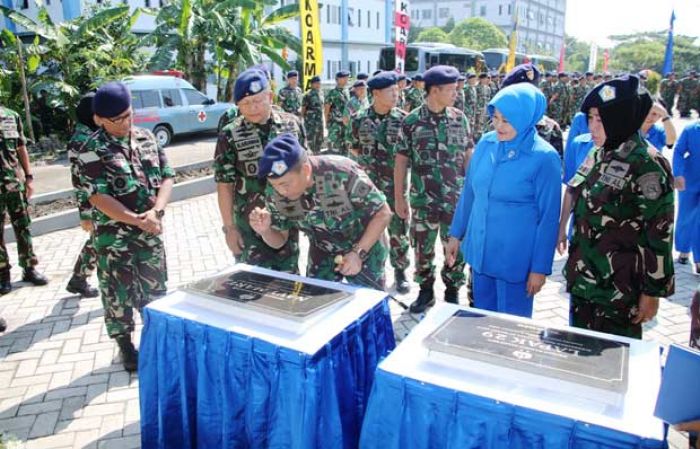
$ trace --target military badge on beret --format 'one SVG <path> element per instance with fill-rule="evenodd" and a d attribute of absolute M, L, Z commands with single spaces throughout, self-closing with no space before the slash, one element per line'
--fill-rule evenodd
<path fill-rule="evenodd" d="M 599 94 L 600 97 L 603 102 L 613 101 L 616 97 L 616 92 L 615 87 L 614 87 L 610 85 L 606 85 L 600 89 Z"/>
<path fill-rule="evenodd" d="M 527 69 L 526 74 L 527 79 L 531 81 L 534 80 L 535 75 L 533 70 L 528 70 Z"/>
<path fill-rule="evenodd" d="M 262 86 L 260 82 L 258 81 L 252 81 L 249 85 L 249 92 L 253 93 L 251 94 L 256 94 L 260 92 L 262 90 Z"/>
<path fill-rule="evenodd" d="M 271 167 L 271 172 L 275 174 L 277 176 L 281 176 L 285 174 L 288 169 L 288 166 L 285 161 L 281 160 L 278 160 L 273 163 Z"/>

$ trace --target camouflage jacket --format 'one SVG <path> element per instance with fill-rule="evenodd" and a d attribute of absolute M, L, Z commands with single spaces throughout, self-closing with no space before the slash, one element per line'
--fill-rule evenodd
<path fill-rule="evenodd" d="M 377 187 L 387 195 L 391 195 L 390 200 L 393 200 L 394 172 L 394 161 L 396 153 L 396 146 L 400 141 L 402 122 L 407 113 L 396 107 L 383 116 L 378 114 L 372 106 L 358 114 L 352 122 L 352 148 L 357 150 L 359 155 L 357 161 Z"/>
<path fill-rule="evenodd" d="M 341 254 L 349 252 L 354 244 L 360 240 L 373 216 L 386 204 L 385 197 L 356 163 L 347 158 L 339 156 L 312 156 L 308 157 L 312 166 L 313 185 L 299 199 L 290 200 L 279 195 L 272 187 L 268 186 L 266 198 L 266 205 L 272 216 L 272 228 L 282 231 L 297 228 L 309 236 L 311 247 L 329 254 Z"/>
<path fill-rule="evenodd" d="M 401 131 L 402 135 L 396 152 L 408 158 L 411 166 L 410 189 L 410 201 L 412 208 L 424 210 L 437 221 L 449 223 L 462 189 L 465 171 L 465 151 L 473 146 L 472 135 L 465 114 L 450 106 L 438 114 L 433 113 L 424 105 L 410 112 L 404 119 Z"/>
<path fill-rule="evenodd" d="M 691 97 L 696 94 L 700 86 L 700 80 L 696 78 L 684 77 L 680 82 L 680 87 L 679 94 L 686 97 Z"/>
<path fill-rule="evenodd" d="M 583 84 L 577 84 L 579 85 L 571 86 L 572 100 L 571 108 L 578 112 L 588 91 L 586 86 Z"/>
<path fill-rule="evenodd" d="M 406 110 L 409 112 L 423 105 L 424 101 L 424 95 L 423 91 L 413 86 L 412 86 L 406 90 L 405 95 L 405 100 Z"/>
<path fill-rule="evenodd" d="M 639 135 L 635 135 L 616 150 L 604 150 L 592 151 L 590 157 L 581 165 L 577 174 L 569 182 L 569 188 L 573 190 L 574 232 L 564 272 L 567 282 L 567 290 L 573 295 L 609 306 L 637 301 L 641 293 L 656 297 L 666 297 L 674 293 L 674 272 L 672 256 L 672 242 L 674 211 L 673 180 L 668 162 Z"/>
<path fill-rule="evenodd" d="M 303 96 L 302 105 L 305 109 L 304 120 L 304 125 L 307 130 L 315 129 L 319 127 L 322 129 L 324 120 L 323 109 L 324 100 L 322 91 L 319 89 L 311 89 Z"/>
<path fill-rule="evenodd" d="M 96 194 L 101 194 L 111 196 L 136 214 L 146 212 L 154 206 L 159 189 L 163 180 L 175 176 L 175 172 L 169 165 L 165 154 L 150 131 L 134 127 L 127 139 L 117 139 L 101 129 L 90 135 L 88 139 L 79 149 L 76 160 L 78 177 L 78 187 L 86 199 Z M 120 231 L 141 232 L 139 228 L 112 219 L 95 207 L 94 216 L 98 234 L 116 234 Z"/>
<path fill-rule="evenodd" d="M 670 80 L 665 78 L 660 82 L 659 93 L 662 97 L 673 97 L 678 92 L 679 86 L 679 81 L 675 80 Z M 672 105 L 667 105 L 668 108 L 671 108 Z"/>
<path fill-rule="evenodd" d="M 225 126 L 231 123 L 238 117 L 239 113 L 238 107 L 234 105 L 233 104 L 224 114 L 224 121 L 223 126 Z"/>
<path fill-rule="evenodd" d="M 477 90 L 476 86 L 472 86 L 466 85 L 464 91 L 464 112 L 467 116 L 469 118 L 473 117 L 476 113 L 477 109 Z"/>
<path fill-rule="evenodd" d="M 479 84 L 476 86 L 477 98 L 477 106 L 476 113 L 479 115 L 486 115 L 486 107 L 491 99 L 491 91 L 488 85 Z"/>
<path fill-rule="evenodd" d="M 267 182 L 257 178 L 259 161 L 263 153 L 264 146 L 278 135 L 288 132 L 295 134 L 304 147 L 306 141 L 304 129 L 298 117 L 291 114 L 273 109 L 269 121 L 262 125 L 251 123 L 242 116 L 238 117 L 234 122 L 224 128 L 219 134 L 215 153 L 214 168 L 216 182 L 234 184 L 234 199 L 235 209 L 234 213 L 246 218 L 253 209 L 264 205 L 264 193 Z"/>
<path fill-rule="evenodd" d="M 79 122 L 75 128 L 74 132 L 67 146 L 69 160 L 71 168 L 71 180 L 72 184 L 75 189 L 76 199 L 78 203 L 79 215 L 81 220 L 93 220 L 93 209 L 89 202 L 85 191 L 79 188 L 78 156 L 83 145 L 88 141 L 90 137 L 95 131 Z"/>
<path fill-rule="evenodd" d="M 346 103 L 345 114 L 348 118 L 353 118 L 357 114 L 370 106 L 368 99 L 361 100 L 356 96 L 354 96 Z"/>
<path fill-rule="evenodd" d="M 278 94 L 278 103 L 284 111 L 292 114 L 299 115 L 301 108 L 303 95 L 302 90 L 298 87 L 293 88 L 288 85 L 280 90 Z"/>
<path fill-rule="evenodd" d="M 25 187 L 25 177 L 24 172 L 20 164 L 17 151 L 18 147 L 26 146 L 26 139 L 24 135 L 22 122 L 20 116 L 15 112 L 7 108 L 0 106 L 0 115 L 2 139 L 0 142 L 0 182 L 4 190 L 9 192 L 24 191 Z"/>
<path fill-rule="evenodd" d="M 347 89 L 336 87 L 334 89 L 330 90 L 325 99 L 324 105 L 330 105 L 329 121 L 328 126 L 332 123 L 342 123 L 343 116 L 345 111 L 346 104 L 350 99 Z"/>
<path fill-rule="evenodd" d="M 454 107 L 463 112 L 465 112 L 465 93 L 463 89 L 458 89 L 457 92 L 457 96 L 454 105 Z"/>

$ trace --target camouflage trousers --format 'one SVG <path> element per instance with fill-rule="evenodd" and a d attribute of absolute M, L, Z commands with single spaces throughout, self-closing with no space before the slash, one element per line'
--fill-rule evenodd
<path fill-rule="evenodd" d="M 369 252 L 368 258 L 364 262 L 361 270 L 356 276 L 348 276 L 346 279 L 349 284 L 362 286 L 377 290 L 384 290 L 386 285 L 385 272 L 385 265 L 388 254 L 386 242 L 384 236 L 374 245 Z M 342 251 L 338 254 L 330 254 L 312 243 L 309 252 L 309 264 L 307 268 L 307 277 L 338 282 L 343 281 L 343 276 L 336 271 L 335 256 L 342 255 L 348 251 Z"/>
<path fill-rule="evenodd" d="M 690 336 L 689 346 L 700 350 L 700 285 L 699 285 L 695 292 L 690 306 L 691 323 Z"/>
<path fill-rule="evenodd" d="M 346 126 L 341 122 L 330 122 L 328 125 L 328 130 L 327 143 L 328 141 L 327 151 L 333 154 L 347 156 L 347 147 Z"/>
<path fill-rule="evenodd" d="M 666 107 L 670 115 L 671 113 L 672 115 L 672 110 L 674 105 L 675 99 L 675 93 L 672 93 L 662 96 L 663 101 L 666 103 Z"/>
<path fill-rule="evenodd" d="M 324 132 L 323 127 L 311 127 L 306 129 L 307 135 L 308 149 L 314 154 L 319 154 L 323 146 L 324 135 L 323 134 Z"/>
<path fill-rule="evenodd" d="M 116 234 L 112 232 L 99 233 L 99 228 L 94 241 L 97 257 L 97 274 L 108 335 L 112 338 L 131 333 L 134 329 L 133 311 L 135 307 L 139 312 L 151 301 L 166 294 L 167 271 L 165 249 L 160 237 L 142 232 L 119 230 Z"/>
<path fill-rule="evenodd" d="M 247 217 L 240 213 L 236 213 L 234 219 L 244 242 L 244 246 L 242 254 L 236 257 L 236 261 L 278 271 L 295 274 L 299 274 L 298 261 L 299 255 L 298 234 L 298 230 L 294 229 L 289 231 L 289 240 L 281 249 L 275 249 L 267 245 L 263 239 L 250 227 Z"/>
<path fill-rule="evenodd" d="M 405 270 L 410 266 L 409 255 L 410 246 L 409 241 L 409 222 L 400 218 L 395 212 L 387 229 L 389 237 L 389 257 L 391 265 L 395 270 Z M 395 211 L 393 184 L 388 189 L 382 189 L 387 199 L 387 202 L 392 211 Z"/>
<path fill-rule="evenodd" d="M 39 263 L 33 249 L 32 240 L 30 229 L 31 219 L 27 207 L 27 200 L 24 192 L 20 191 L 6 191 L 4 187 L 0 187 L 0 216 L 2 220 L 0 228 L 0 269 L 10 268 L 9 258 L 4 239 L 4 218 L 6 211 L 9 216 L 15 235 L 19 259 L 19 264 L 22 268 L 33 267 Z"/>
<path fill-rule="evenodd" d="M 571 294 L 570 301 L 570 326 L 638 339 L 642 338 L 642 324 L 633 324 L 632 320 L 636 314 L 638 302 L 638 297 L 634 298 L 627 298 L 615 304 L 606 305 L 577 296 Z"/>
<path fill-rule="evenodd" d="M 431 217 L 427 211 L 422 209 L 414 209 L 411 224 L 411 245 L 414 249 L 415 267 L 414 281 L 421 285 L 433 285 L 435 278 L 435 247 L 436 241 L 439 235 L 444 249 L 449 238 L 449 230 L 451 223 L 446 220 L 442 222 L 436 217 Z M 446 287 L 459 288 L 465 284 L 465 263 L 460 250 L 455 263 L 451 268 L 444 264 L 440 274 Z"/>
<path fill-rule="evenodd" d="M 91 276 L 96 267 L 97 261 L 97 254 L 94 245 L 94 235 L 90 235 L 83 247 L 74 266 L 73 275 L 75 277 L 87 278 Z"/>
<path fill-rule="evenodd" d="M 691 97 L 687 95 L 681 94 L 678 98 L 678 103 L 677 108 L 681 116 L 688 116 L 693 106 Z"/>

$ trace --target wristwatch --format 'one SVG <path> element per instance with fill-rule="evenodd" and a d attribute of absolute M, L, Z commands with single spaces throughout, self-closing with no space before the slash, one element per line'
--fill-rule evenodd
<path fill-rule="evenodd" d="M 356 253 L 362 262 L 366 261 L 369 255 L 369 253 L 360 247 L 359 244 L 354 244 L 352 248 L 352 251 Z"/>
<path fill-rule="evenodd" d="M 153 209 L 156 215 L 156 218 L 160 220 L 164 217 L 165 211 L 162 209 Z"/>
<path fill-rule="evenodd" d="M 29 181 L 33 181 L 34 179 L 34 178 L 33 174 L 26 174 L 25 177 L 26 180 Z"/>
<path fill-rule="evenodd" d="M 671 120 L 672 117 L 669 115 L 665 116 L 662 120 L 662 122 L 667 122 L 665 121 Z"/>

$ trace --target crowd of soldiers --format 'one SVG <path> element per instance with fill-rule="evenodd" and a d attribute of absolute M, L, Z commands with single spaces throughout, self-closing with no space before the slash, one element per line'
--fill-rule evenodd
<path fill-rule="evenodd" d="M 669 111 L 673 108 L 676 95 L 678 99 L 677 106 L 679 113 L 682 118 L 688 118 L 692 109 L 700 114 L 700 81 L 696 70 L 690 70 L 685 77 L 677 81 L 675 72 L 669 72 L 661 82 L 659 88 L 659 94 Z"/>

